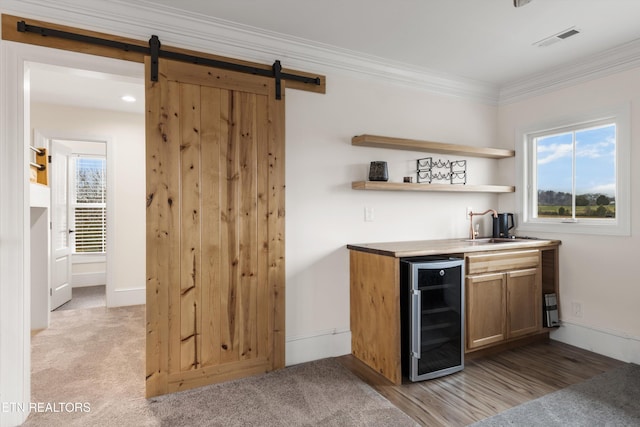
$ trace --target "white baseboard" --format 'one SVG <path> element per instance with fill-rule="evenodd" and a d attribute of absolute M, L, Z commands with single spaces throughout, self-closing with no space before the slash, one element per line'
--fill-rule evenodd
<path fill-rule="evenodd" d="M 100 285 L 106 285 L 106 272 L 100 273 L 78 273 L 72 274 L 71 283 L 73 287 L 82 287 Z"/>
<path fill-rule="evenodd" d="M 561 327 L 551 332 L 550 337 L 555 340 L 581 348 L 625 362 L 640 364 L 640 338 L 631 336 L 618 331 L 609 331 L 573 322 L 562 321 Z"/>
<path fill-rule="evenodd" d="M 144 305 L 146 302 L 146 288 L 137 288 L 135 289 L 116 290 L 112 292 L 107 291 L 107 307 L 116 307 L 136 305 Z"/>
<path fill-rule="evenodd" d="M 351 332 L 348 330 L 339 331 L 331 328 L 331 330 L 321 331 L 311 335 L 287 337 L 285 350 L 286 352 L 286 365 L 289 366 L 320 359 L 339 356 L 351 353 Z"/>

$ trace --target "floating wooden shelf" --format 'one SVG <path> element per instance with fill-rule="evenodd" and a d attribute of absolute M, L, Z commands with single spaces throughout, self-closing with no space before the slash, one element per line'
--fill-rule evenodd
<path fill-rule="evenodd" d="M 426 191 L 449 192 L 474 192 L 497 193 L 511 193 L 515 191 L 515 186 L 489 185 L 464 185 L 442 184 L 423 184 L 409 183 L 391 182 L 369 181 L 354 181 L 352 184 L 352 189 L 357 190 L 390 191 Z"/>
<path fill-rule="evenodd" d="M 352 145 L 370 147 L 418 151 L 441 154 L 450 154 L 454 155 L 480 157 L 496 159 L 502 159 L 516 156 L 513 150 L 493 148 L 489 148 L 450 144 L 435 142 L 371 135 L 364 135 L 354 136 L 352 139 Z"/>

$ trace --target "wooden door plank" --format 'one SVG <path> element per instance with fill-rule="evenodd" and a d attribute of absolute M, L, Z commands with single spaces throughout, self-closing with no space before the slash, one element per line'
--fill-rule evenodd
<path fill-rule="evenodd" d="M 240 272 L 239 300 L 240 310 L 239 329 L 240 333 L 239 342 L 240 359 L 251 359 L 255 351 L 256 293 L 257 233 L 256 208 L 257 166 L 255 133 L 256 135 L 256 95 L 243 92 L 239 94 L 240 99 L 238 128 L 239 132 L 239 185 L 242 191 L 239 201 L 239 224 L 240 241 L 239 250 Z"/>
<path fill-rule="evenodd" d="M 181 249 L 179 243 L 179 237 L 181 216 L 180 199 L 180 119 L 180 87 L 179 83 L 164 81 L 162 85 L 162 115 L 161 119 L 164 123 L 164 128 L 162 133 L 163 145 L 172 151 L 171 169 L 163 172 L 165 180 L 170 180 L 172 185 L 175 189 L 173 196 L 168 201 L 174 212 L 176 219 L 166 240 L 176 249 L 172 253 L 174 257 L 171 261 L 173 268 L 171 280 L 165 280 L 163 287 L 167 289 L 168 297 L 167 315 L 168 340 L 166 344 L 168 353 L 168 373 L 180 372 L 180 349 L 170 343 L 179 342 L 180 338 L 180 257 Z M 166 165 L 167 159 L 163 159 L 162 164 Z"/>
<path fill-rule="evenodd" d="M 221 280 L 220 273 L 221 266 L 220 261 L 220 154 L 221 128 L 221 90 L 217 88 L 202 87 L 201 119 L 202 187 L 202 290 L 202 332 L 201 348 L 202 352 L 202 366 L 217 365 L 220 361 L 220 284 Z"/>
<path fill-rule="evenodd" d="M 273 335 L 268 338 L 272 344 L 272 369 L 277 369 L 285 366 L 285 147 L 284 143 L 285 139 L 285 82 L 282 82 L 282 101 L 277 101 L 272 96 L 268 97 L 270 119 L 269 136 L 269 173 L 268 177 L 269 189 L 269 222 L 268 226 L 269 234 L 269 276 L 268 281 L 271 294 L 270 305 L 272 312 L 271 330 Z M 271 91 L 275 84 L 270 81 Z"/>
<path fill-rule="evenodd" d="M 257 176 L 257 202 L 256 209 L 257 231 L 257 290 L 256 296 L 258 302 L 269 301 L 269 284 L 268 280 L 269 264 L 268 251 L 269 247 L 268 212 L 269 207 L 267 199 L 269 190 L 268 185 L 268 175 L 269 169 L 267 159 L 269 159 L 269 128 L 268 99 L 264 97 L 257 97 L 257 116 L 256 120 L 257 130 L 256 134 Z M 255 356 L 269 358 L 270 327 L 269 322 L 269 304 L 258 303 L 256 310 L 256 331 Z"/>
<path fill-rule="evenodd" d="M 169 392 L 175 392 L 229 380 L 241 377 L 268 372 L 266 359 L 259 358 L 258 359 L 244 360 L 206 367 L 200 369 L 180 372 L 175 374 L 171 374 L 168 378 L 168 388 Z"/>
<path fill-rule="evenodd" d="M 272 78 L 266 77 L 261 77 L 249 74 L 219 69 L 201 65 L 197 65 L 173 61 L 167 61 L 167 71 L 169 75 L 183 83 L 206 86 L 214 86 L 232 91 L 245 92 L 274 96 L 274 93 L 269 93 L 269 84 Z"/>
<path fill-rule="evenodd" d="M 223 202 L 223 207 L 221 228 L 222 248 L 222 262 L 224 276 L 221 289 L 222 315 L 221 323 L 223 342 L 221 346 L 221 362 L 226 363 L 239 360 L 238 343 L 239 328 L 238 321 L 239 310 L 238 291 L 239 282 L 238 229 L 238 200 L 239 192 L 238 142 L 239 138 L 238 129 L 238 113 L 237 109 L 239 101 L 237 93 L 229 92 L 229 126 L 224 148 L 225 174 L 225 180 L 221 187 Z"/>
<path fill-rule="evenodd" d="M 146 264 L 147 283 L 146 290 L 146 396 L 149 397 L 166 393 L 169 368 L 169 327 L 171 314 L 169 306 L 169 288 L 166 283 L 179 283 L 179 267 L 177 263 L 179 256 L 179 248 L 175 243 L 174 235 L 179 229 L 179 215 L 177 203 L 179 192 L 176 179 L 178 172 L 179 146 L 165 143 L 175 138 L 175 128 L 171 122 L 163 100 L 167 98 L 169 87 L 162 77 L 158 83 L 146 81 L 146 135 L 146 181 L 147 203 L 146 226 L 146 245 L 147 249 Z M 150 65 L 148 60 L 145 65 L 148 71 Z"/>
<path fill-rule="evenodd" d="M 181 172 L 180 176 L 181 190 L 181 214 L 180 247 L 181 252 L 180 311 L 180 371 L 198 368 L 200 357 L 198 350 L 197 336 L 201 329 L 199 325 L 201 316 L 200 303 L 201 271 L 201 212 L 200 175 L 201 171 L 200 156 L 200 87 L 195 85 L 180 83 L 180 152 Z"/>

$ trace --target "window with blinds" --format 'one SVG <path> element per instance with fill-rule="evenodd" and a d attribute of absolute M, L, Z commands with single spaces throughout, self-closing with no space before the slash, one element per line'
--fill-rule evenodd
<path fill-rule="evenodd" d="M 106 253 L 106 159 L 102 157 L 79 156 L 72 159 L 72 175 L 73 179 L 71 187 L 71 211 L 74 219 L 75 235 L 74 253 Z"/>

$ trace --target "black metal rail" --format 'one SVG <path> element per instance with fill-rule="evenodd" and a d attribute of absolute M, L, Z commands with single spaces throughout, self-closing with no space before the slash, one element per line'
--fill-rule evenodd
<path fill-rule="evenodd" d="M 310 77 L 287 73 L 283 73 L 280 61 L 276 60 L 270 70 L 262 68 L 180 53 L 161 50 L 161 44 L 159 39 L 156 35 L 152 35 L 149 41 L 149 47 L 116 41 L 38 26 L 27 24 L 24 20 L 17 22 L 17 31 L 39 34 L 44 37 L 53 37 L 86 43 L 132 52 L 142 53 L 151 57 L 151 81 L 158 81 L 158 64 L 159 58 L 163 58 L 178 61 L 207 66 L 267 77 L 275 78 L 275 93 L 276 99 L 281 99 L 281 79 L 296 81 L 308 84 L 321 85 L 320 77 Z"/>

